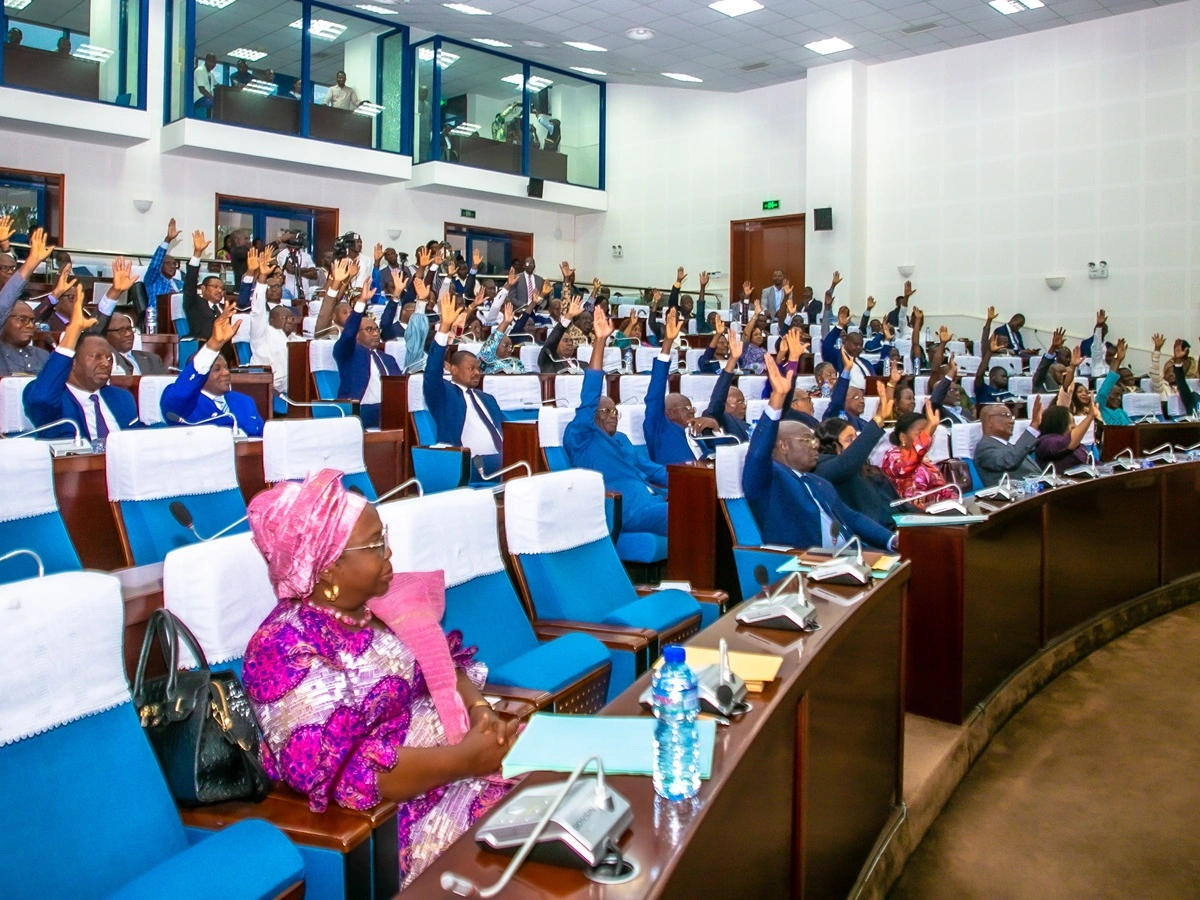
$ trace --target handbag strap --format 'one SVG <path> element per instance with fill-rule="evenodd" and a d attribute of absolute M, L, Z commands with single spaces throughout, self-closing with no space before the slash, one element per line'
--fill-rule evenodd
<path fill-rule="evenodd" d="M 175 615 L 163 607 L 154 611 L 149 619 L 136 673 L 133 693 L 135 704 L 141 706 L 144 702 L 144 692 L 145 672 L 154 640 L 157 635 L 167 670 L 167 682 L 165 695 L 168 700 L 174 700 L 177 693 L 180 647 L 181 642 L 186 644 L 201 671 L 208 673 L 210 669 L 205 654 L 190 629 Z"/>

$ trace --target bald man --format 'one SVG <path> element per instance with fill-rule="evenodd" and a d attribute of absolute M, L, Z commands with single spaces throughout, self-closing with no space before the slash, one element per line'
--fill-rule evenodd
<path fill-rule="evenodd" d="M 822 418 L 827 419 L 837 417 L 843 418 L 853 426 L 856 432 L 861 433 L 868 423 L 862 417 L 865 411 L 865 395 L 862 389 L 852 384 L 851 371 L 847 368 L 842 371 L 838 378 L 830 398 L 830 401 Z"/>
<path fill-rule="evenodd" d="M 603 357 L 605 342 L 614 329 L 601 306 L 593 309 L 594 337 L 589 367 L 585 370 L 580 405 L 563 438 L 564 448 L 572 465 L 601 472 L 607 490 L 622 494 L 622 528 L 628 532 L 652 533 L 665 537 L 667 525 L 667 475 L 665 467 L 645 459 L 636 453 L 629 439 L 617 430 L 619 412 L 611 398 L 600 396 L 604 382 Z"/>
<path fill-rule="evenodd" d="M 1011 439 L 1014 428 L 1014 417 L 1008 407 L 1002 404 L 989 404 L 982 407 L 979 412 L 983 436 L 974 448 L 974 462 L 980 478 L 986 488 L 996 486 L 1005 473 L 1015 480 L 1038 475 L 1041 469 L 1033 460 L 1031 455 L 1038 436 L 1042 413 L 1041 397 L 1035 397 L 1031 412 L 1030 425 L 1014 443 Z"/>
<path fill-rule="evenodd" d="M 771 391 L 768 406 L 754 430 L 743 470 L 743 489 L 764 543 L 799 548 L 838 546 L 857 535 L 863 543 L 879 549 L 896 550 L 897 536 L 871 519 L 844 505 L 830 483 L 812 473 L 818 460 L 819 443 L 811 428 L 797 421 L 783 419 L 783 409 L 792 390 L 794 374 L 781 372 L 769 354 L 766 359 Z"/>

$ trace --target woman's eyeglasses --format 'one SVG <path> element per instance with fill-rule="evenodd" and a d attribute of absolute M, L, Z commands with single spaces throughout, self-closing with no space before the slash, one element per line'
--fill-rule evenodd
<path fill-rule="evenodd" d="M 389 546 L 388 539 L 388 527 L 384 526 L 380 540 L 370 544 L 350 547 L 346 547 L 342 553 L 353 551 L 364 550 L 373 550 L 377 552 L 380 557 L 385 557 Z"/>

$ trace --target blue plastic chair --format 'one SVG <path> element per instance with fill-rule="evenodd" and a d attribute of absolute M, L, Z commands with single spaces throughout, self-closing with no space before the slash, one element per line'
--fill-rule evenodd
<path fill-rule="evenodd" d="M 81 563 L 59 511 L 55 493 L 51 453 L 48 444 L 30 438 L 0 441 L 0 481 L 6 488 L 0 496 L 0 554 L 26 548 L 36 553 L 46 574 L 81 570 Z M 39 574 L 38 560 L 23 554 L 0 563 L 0 584 L 35 577 Z"/>
<path fill-rule="evenodd" d="M 23 823 L 0 844 L 0 864 L 6 897 L 118 898 L 136 900 L 165 897 L 275 898 L 299 889 L 306 874 L 300 853 L 282 833 L 266 822 L 248 819 L 210 836 L 185 831 L 129 693 L 120 646 L 125 626 L 121 584 L 111 575 L 69 572 L 0 587 L 0 629 L 9 639 L 40 646 L 49 664 L 31 673 L 25 653 L 0 656 L 0 691 L 6 699 L 0 730 L 0 811 L 5 821 Z M 53 701 L 28 690 L 32 677 Z"/>
<path fill-rule="evenodd" d="M 213 426 L 161 428 L 117 431 L 109 436 L 106 451 L 109 493 L 129 566 L 161 562 L 170 550 L 199 541 L 197 536 L 178 522 L 170 507 L 180 501 L 191 515 L 195 531 L 207 538 L 228 527 L 233 534 L 245 530 L 246 505 L 237 481 L 232 430 Z"/>
<path fill-rule="evenodd" d="M 496 503 L 490 492 L 465 489 L 386 503 L 377 508 L 388 529 L 394 567 L 400 570 L 443 570 L 446 580 L 446 606 L 442 624 L 446 631 L 461 631 L 465 645 L 478 647 L 477 658 L 488 665 L 488 692 L 510 686 L 549 694 L 548 709 L 555 712 L 591 713 L 599 710 L 609 693 L 611 665 L 609 651 L 599 639 L 581 632 L 546 638 L 531 623 L 506 572 L 499 542 Z"/>
<path fill-rule="evenodd" d="M 617 554 L 606 522 L 603 479 L 596 471 L 574 469 L 517 479 L 506 484 L 505 523 L 508 548 L 528 606 L 537 618 L 624 628 L 646 629 L 655 635 L 651 655 L 657 655 L 659 644 L 679 642 L 700 629 L 702 606 L 690 595 L 680 590 L 662 590 L 639 598 Z M 614 656 L 610 698 L 639 673 L 634 660 Z"/>

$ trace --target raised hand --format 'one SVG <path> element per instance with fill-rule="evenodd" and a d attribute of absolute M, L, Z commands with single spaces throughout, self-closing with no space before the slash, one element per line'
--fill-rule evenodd
<path fill-rule="evenodd" d="M 57 298 L 70 291 L 77 285 L 77 281 L 71 278 L 72 264 L 67 264 L 62 267 L 59 273 L 56 285 L 52 292 L 53 296 Z M 115 285 L 115 276 L 114 278 L 114 287 Z"/>
<path fill-rule="evenodd" d="M 904 284 L 904 290 L 903 294 L 906 299 L 916 292 L 915 291 L 910 280 L 906 280 Z"/>
<path fill-rule="evenodd" d="M 375 267 L 378 267 L 384 255 L 384 248 L 382 244 L 377 242 L 374 246 L 373 251 L 373 258 Z"/>
<path fill-rule="evenodd" d="M 370 303 L 375 294 L 375 288 L 372 281 L 368 280 L 363 286 L 358 294 L 357 301 L 366 304 Z"/>
<path fill-rule="evenodd" d="M 428 302 L 431 296 L 432 292 L 430 287 L 423 278 L 415 277 L 413 283 L 415 295 L 419 302 Z"/>
<path fill-rule="evenodd" d="M 753 311 L 756 318 L 762 315 L 762 309 L 761 300 L 753 300 Z"/>
<path fill-rule="evenodd" d="M 725 332 L 726 328 L 724 320 L 719 315 L 714 322 L 714 333 L 719 336 Z"/>
<path fill-rule="evenodd" d="M 596 306 L 593 310 L 593 321 L 594 341 L 603 345 L 614 331 L 614 327 L 601 306 Z"/>
<path fill-rule="evenodd" d="M 512 302 L 506 301 L 502 308 L 502 316 L 500 326 L 501 332 L 506 332 L 514 319 L 514 308 Z"/>
<path fill-rule="evenodd" d="M 165 237 L 165 241 L 169 246 L 175 242 L 181 233 L 177 227 L 175 218 L 171 218 L 168 224 Z"/>
<path fill-rule="evenodd" d="M 738 335 L 730 331 L 728 337 L 728 343 L 730 354 L 730 360 L 736 363 L 741 358 L 744 346 L 742 341 Z"/>
<path fill-rule="evenodd" d="M 247 274 L 256 274 L 260 268 L 259 252 L 254 247 L 250 247 L 247 253 L 246 268 Z"/>
<path fill-rule="evenodd" d="M 842 277 L 840 276 L 840 272 L 835 270 L 832 276 L 831 288 L 836 287 L 842 281 Z"/>
<path fill-rule="evenodd" d="M 1107 318 L 1105 310 L 1102 309 L 1097 312 L 1095 322 L 1096 328 L 1102 328 L 1106 324 Z"/>
<path fill-rule="evenodd" d="M 574 320 L 583 310 L 583 301 L 577 296 L 572 296 L 569 301 L 565 315 L 568 320 Z"/>
<path fill-rule="evenodd" d="M 903 376 L 903 366 L 899 364 L 892 364 L 889 371 L 888 386 L 894 390 L 897 386 Z"/>
<path fill-rule="evenodd" d="M 480 249 L 476 248 L 473 248 L 472 253 L 472 267 L 477 269 L 483 264 L 483 255 Z"/>
<path fill-rule="evenodd" d="M 56 247 L 47 244 L 47 239 L 44 229 L 38 228 L 33 231 L 30 237 L 29 255 L 26 262 L 31 268 L 35 268 L 47 259 L 53 252 Z"/>
<path fill-rule="evenodd" d="M 667 310 L 664 320 L 664 341 L 663 352 L 667 352 L 678 337 L 682 327 L 677 308 L 673 307 Z"/>
<path fill-rule="evenodd" d="M 1041 395 L 1035 395 L 1034 401 L 1030 413 L 1030 427 L 1039 430 L 1043 412 L 1041 399 Z"/>
<path fill-rule="evenodd" d="M 205 236 L 204 232 L 200 230 L 195 230 L 192 235 L 193 245 L 193 258 L 201 258 L 203 254 L 212 243 Z"/>
<path fill-rule="evenodd" d="M 570 265 L 568 261 L 562 261 L 560 264 L 560 269 L 564 281 L 573 281 L 575 277 L 575 270 Z"/>
<path fill-rule="evenodd" d="M 677 268 L 677 276 L 674 284 L 680 288 L 688 276 L 683 267 L 681 266 Z"/>
<path fill-rule="evenodd" d="M 793 316 L 797 311 L 797 304 L 792 294 L 787 293 L 784 306 L 786 315 L 789 317 Z"/>
<path fill-rule="evenodd" d="M 953 381 L 957 378 L 958 372 L 958 366 L 955 355 L 951 354 L 949 358 L 949 362 L 947 372 L 947 378 Z"/>
<path fill-rule="evenodd" d="M 656 289 L 652 291 L 651 298 L 651 304 L 652 308 L 657 308 L 658 304 L 661 302 L 662 294 L 661 290 Z"/>
<path fill-rule="evenodd" d="M 849 371 L 853 369 L 855 362 L 843 346 L 840 350 L 841 357 L 843 365 L 843 371 Z"/>
<path fill-rule="evenodd" d="M 465 310 L 460 311 L 454 293 L 450 293 L 439 300 L 439 331 L 448 334 L 465 323 L 466 315 Z"/>
<path fill-rule="evenodd" d="M 411 279 L 412 278 L 406 278 L 401 275 L 397 277 L 394 287 L 395 295 L 397 299 L 403 296 Z"/>
<path fill-rule="evenodd" d="M 1160 352 L 1165 342 L 1165 337 L 1160 333 L 1156 333 L 1152 335 L 1153 344 L 1155 352 Z"/>
<path fill-rule="evenodd" d="M 207 346 L 213 350 L 218 350 L 231 340 L 240 328 L 241 321 L 234 322 L 233 317 L 236 311 L 236 303 L 230 302 L 225 304 L 223 312 L 213 322 L 211 338 L 207 341 Z"/>
<path fill-rule="evenodd" d="M 1128 349 L 1126 340 L 1122 338 L 1117 341 L 1115 360 L 1116 366 L 1113 368 L 1119 368 L 1125 357 Z"/>
<path fill-rule="evenodd" d="M 519 276 L 515 266 L 510 268 L 506 286 L 510 292 L 513 289 L 517 283 Z"/>
<path fill-rule="evenodd" d="M 794 288 L 789 279 L 785 278 L 783 283 L 782 288 L 786 297 L 790 298 L 794 292 Z"/>
<path fill-rule="evenodd" d="M 883 333 L 886 341 L 890 342 L 893 340 L 895 328 L 886 320 L 882 324 Z"/>
<path fill-rule="evenodd" d="M 1184 343 L 1182 339 L 1176 339 L 1173 346 L 1173 358 L 1175 362 L 1180 362 L 1187 358 L 1187 351 L 1184 346 Z"/>
<path fill-rule="evenodd" d="M 939 327 L 938 335 L 940 343 L 944 345 L 950 341 L 953 336 L 947 327 L 943 325 Z"/>
<path fill-rule="evenodd" d="M 549 297 L 553 292 L 553 284 L 548 281 L 544 281 L 541 290 L 541 298 Z"/>
<path fill-rule="evenodd" d="M 1083 360 L 1082 352 L 1078 346 L 1071 349 L 1071 358 L 1070 367 L 1074 369 L 1078 368 L 1081 364 Z"/>
<path fill-rule="evenodd" d="M 15 228 L 13 220 L 11 216 L 5 215 L 0 218 L 0 242 L 7 242 L 15 232 Z"/>
<path fill-rule="evenodd" d="M 851 314 L 849 308 L 846 306 L 841 306 L 838 311 L 837 321 L 838 327 L 845 331 L 849 326 L 851 319 Z"/>
<path fill-rule="evenodd" d="M 882 422 L 892 417 L 894 406 L 894 392 L 887 387 L 883 382 L 877 381 L 875 386 L 877 395 L 879 399 L 879 403 L 875 418 Z"/>
<path fill-rule="evenodd" d="M 936 431 L 940 423 L 940 414 L 933 407 L 930 401 L 927 399 L 925 404 L 924 415 L 928 423 L 924 429 L 926 434 L 932 436 Z"/>
<path fill-rule="evenodd" d="M 989 306 L 987 310 L 986 317 L 988 323 L 992 322 L 996 317 L 996 311 L 994 306 Z"/>
<path fill-rule="evenodd" d="M 1050 348 L 1049 347 L 1051 353 L 1055 352 L 1064 345 L 1066 336 L 1065 328 L 1059 328 L 1054 331 Z"/>
<path fill-rule="evenodd" d="M 751 296 L 753 288 L 751 281 L 745 280 L 742 285 L 743 295 L 744 299 L 749 300 Z"/>
<path fill-rule="evenodd" d="M 90 317 L 86 314 L 84 302 L 76 302 L 72 310 L 70 321 L 67 327 L 73 329 L 76 337 L 84 331 L 92 327 L 97 324 L 96 320 Z"/>
<path fill-rule="evenodd" d="M 791 390 L 794 379 L 794 372 L 782 372 L 771 354 L 767 354 L 764 359 L 771 391 L 769 402 L 770 406 L 775 409 L 782 409 L 783 401 Z"/>
<path fill-rule="evenodd" d="M 868 313 L 875 308 L 876 304 L 876 299 L 872 296 L 868 296 L 866 303 L 866 309 Z"/>
<path fill-rule="evenodd" d="M 710 280 L 710 276 L 708 272 L 702 271 L 699 277 L 699 283 L 701 288 L 706 288 Z"/>
<path fill-rule="evenodd" d="M 794 362 L 798 362 L 805 349 L 802 337 L 802 332 L 797 328 L 791 328 L 783 337 L 782 343 L 785 345 L 787 353 L 787 359 Z"/>
<path fill-rule="evenodd" d="M 139 279 L 132 275 L 133 262 L 122 257 L 117 257 L 112 264 L 113 273 L 112 278 L 112 288 L 118 292 L 126 292 Z"/>
<path fill-rule="evenodd" d="M 332 261 L 330 273 L 330 282 L 335 288 L 346 282 L 350 276 L 351 261 L 347 258 Z"/>
<path fill-rule="evenodd" d="M 990 350 L 993 355 L 1000 352 L 1002 348 L 1001 340 L 999 336 L 993 335 L 990 339 Z"/>

